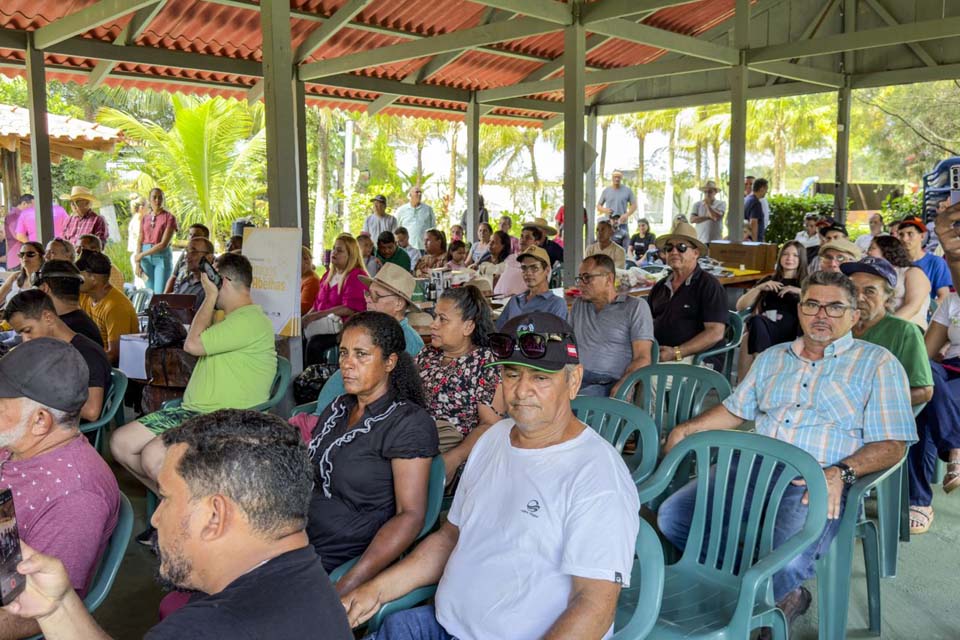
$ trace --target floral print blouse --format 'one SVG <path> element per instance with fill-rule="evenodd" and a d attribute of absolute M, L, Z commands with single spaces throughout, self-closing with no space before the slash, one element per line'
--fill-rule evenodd
<path fill-rule="evenodd" d="M 489 348 L 479 347 L 446 365 L 442 361 L 443 351 L 431 346 L 425 346 L 416 359 L 428 400 L 428 411 L 435 420 L 447 420 L 466 436 L 478 425 L 478 404 L 491 405 L 497 388 L 500 383 L 499 367 L 484 367 L 488 363 L 493 362 L 495 357 Z"/>

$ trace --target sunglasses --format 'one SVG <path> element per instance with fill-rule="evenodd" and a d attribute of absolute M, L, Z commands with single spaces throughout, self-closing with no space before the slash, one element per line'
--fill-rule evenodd
<path fill-rule="evenodd" d="M 542 334 L 533 332 L 520 334 L 516 339 L 511 335 L 503 333 L 493 333 L 489 335 L 491 352 L 500 360 L 512 357 L 515 351 L 519 350 L 522 355 L 530 359 L 542 359 L 546 354 L 548 342 L 563 342 L 567 338 L 573 338 L 569 334 L 555 333 Z"/>
<path fill-rule="evenodd" d="M 666 243 L 663 248 L 664 253 L 671 253 L 675 248 L 678 253 L 683 254 L 687 252 L 690 247 L 685 243 L 680 242 L 675 245 L 672 243 Z"/>

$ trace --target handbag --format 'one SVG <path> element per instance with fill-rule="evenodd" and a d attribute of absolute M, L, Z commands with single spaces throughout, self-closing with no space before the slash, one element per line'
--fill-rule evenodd
<path fill-rule="evenodd" d="M 182 348 L 187 337 L 187 332 L 179 318 L 175 316 L 165 302 L 161 301 L 147 309 L 148 322 L 147 329 L 149 347 L 157 349 L 162 348 Z"/>

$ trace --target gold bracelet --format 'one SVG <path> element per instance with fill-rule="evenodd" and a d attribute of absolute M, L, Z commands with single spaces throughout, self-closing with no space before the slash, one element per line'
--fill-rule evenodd
<path fill-rule="evenodd" d="M 682 353 L 680 347 L 674 347 L 675 358 L 677 362 L 681 361 L 682 359 Z"/>

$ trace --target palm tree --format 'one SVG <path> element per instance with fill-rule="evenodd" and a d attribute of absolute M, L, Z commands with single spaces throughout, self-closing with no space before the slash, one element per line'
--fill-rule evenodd
<path fill-rule="evenodd" d="M 599 154 L 599 173 L 600 181 L 603 182 L 606 178 L 606 157 L 608 134 L 608 129 L 615 119 L 612 117 L 600 117 L 598 119 L 601 132 L 601 146 Z"/>
<path fill-rule="evenodd" d="M 509 175 L 511 171 L 524 173 L 523 178 L 532 190 L 532 206 L 529 210 L 538 216 L 542 206 L 542 187 L 535 158 L 535 145 L 541 134 L 540 129 L 500 126 L 481 127 L 481 166 L 490 169 L 502 163 L 503 169 L 501 181 L 513 185 L 513 196 L 517 195 L 515 190 L 523 181 L 511 181 Z M 525 156 L 529 161 L 529 171 L 522 163 Z M 527 209 L 514 202 L 516 208 Z"/>
<path fill-rule="evenodd" d="M 445 139 L 447 123 L 439 120 L 419 118 L 405 120 L 398 132 L 398 137 L 401 141 L 414 147 L 416 154 L 416 168 L 415 173 L 410 175 L 422 178 L 424 174 L 423 169 L 423 152 L 428 143 L 432 141 Z"/>
<path fill-rule="evenodd" d="M 720 104 L 704 107 L 704 118 L 696 122 L 694 135 L 703 141 L 704 145 L 710 152 L 712 157 L 713 179 L 717 184 L 721 184 L 720 173 L 720 154 L 723 144 L 729 139 L 730 129 L 730 115 L 729 106 Z"/>
<path fill-rule="evenodd" d="M 265 192 L 265 135 L 262 105 L 218 98 L 203 100 L 178 94 L 171 97 L 174 113 L 174 125 L 168 130 L 151 121 L 141 121 L 126 112 L 111 108 L 102 108 L 96 117 L 99 122 L 124 131 L 131 152 L 141 161 L 137 168 L 163 187 L 171 209 L 175 211 L 183 227 L 195 222 L 206 224 L 211 230 L 225 228 L 235 219 L 253 212 L 255 198 Z"/>
<path fill-rule="evenodd" d="M 830 145 L 833 119 L 829 117 L 836 107 L 827 94 L 753 101 L 748 103 L 747 138 L 749 144 L 758 151 L 773 153 L 774 163 L 771 185 L 773 191 L 783 191 L 785 187 L 787 152 L 820 148 Z"/>
<path fill-rule="evenodd" d="M 658 121 L 657 112 L 642 112 L 638 113 L 630 114 L 624 118 L 624 126 L 635 135 L 638 142 L 638 168 L 637 172 L 638 180 L 638 190 L 643 192 L 645 183 L 645 148 L 646 138 L 651 134 L 657 131 L 661 130 L 661 123 Z"/>

